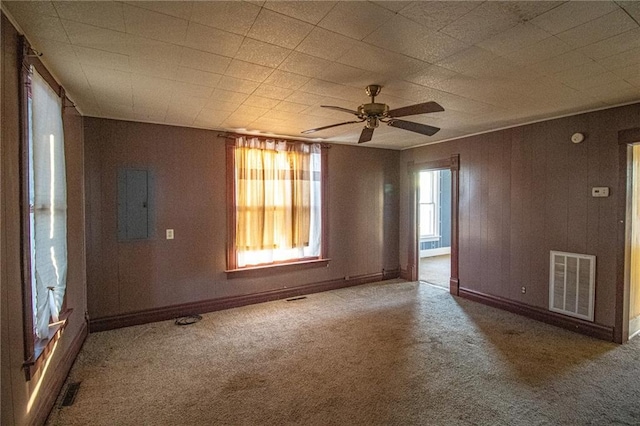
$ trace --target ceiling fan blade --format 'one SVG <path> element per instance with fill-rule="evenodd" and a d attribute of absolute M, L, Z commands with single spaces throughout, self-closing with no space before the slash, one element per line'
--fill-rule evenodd
<path fill-rule="evenodd" d="M 333 106 L 321 105 L 321 107 L 349 113 L 353 114 L 357 116 L 360 116 L 360 114 L 356 111 L 341 107 L 337 106 Z"/>
<path fill-rule="evenodd" d="M 358 143 L 362 143 L 370 141 L 372 138 L 374 130 L 374 128 L 369 128 L 365 127 L 362 132 L 358 141 Z"/>
<path fill-rule="evenodd" d="M 391 119 L 387 124 L 393 127 L 399 128 L 429 136 L 431 136 L 438 132 L 440 128 L 435 127 L 423 124 L 403 120 Z"/>
<path fill-rule="evenodd" d="M 303 134 L 307 134 L 330 128 L 344 125 L 348 124 L 357 123 L 364 121 L 365 120 L 354 120 L 356 121 L 351 121 L 334 124 L 317 128 L 307 130 L 300 132 Z"/>
<path fill-rule="evenodd" d="M 413 115 L 427 113 L 437 112 L 444 111 L 444 108 L 436 102 L 430 101 L 432 102 L 428 102 L 399 108 L 388 111 L 387 115 L 390 117 L 400 117 Z"/>

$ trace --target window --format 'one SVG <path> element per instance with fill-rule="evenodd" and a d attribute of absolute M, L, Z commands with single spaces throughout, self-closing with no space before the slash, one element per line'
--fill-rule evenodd
<path fill-rule="evenodd" d="M 325 208 L 323 195 L 323 149 L 320 144 L 311 144 L 278 140 L 244 137 L 234 137 L 228 148 L 228 171 L 230 203 L 228 271 L 243 269 L 304 262 L 324 259 L 323 248 L 323 220 Z"/>
<path fill-rule="evenodd" d="M 439 194 L 440 171 L 422 171 L 419 175 L 419 227 L 421 239 L 436 239 L 440 236 L 439 215 L 437 204 L 437 198 Z"/>
<path fill-rule="evenodd" d="M 23 160 L 24 198 L 28 211 L 23 212 L 23 233 L 25 257 L 25 321 L 27 325 L 25 335 L 27 365 L 33 365 L 48 343 L 58 336 L 64 322 L 60 318 L 65 294 L 67 266 L 67 226 L 66 177 L 62 112 L 62 99 L 31 65 L 24 71 L 25 87 L 24 103 L 25 123 L 25 146 Z"/>

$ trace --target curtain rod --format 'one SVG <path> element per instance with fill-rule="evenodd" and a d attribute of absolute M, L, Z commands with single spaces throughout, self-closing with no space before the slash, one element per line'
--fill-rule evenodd
<path fill-rule="evenodd" d="M 276 136 L 254 135 L 247 134 L 233 133 L 218 133 L 217 137 L 223 137 L 229 139 L 237 137 L 254 137 L 258 138 L 267 139 L 282 140 L 286 142 L 292 143 L 319 144 L 323 147 L 328 148 L 332 146 L 325 142 L 316 142 L 312 141 L 289 138 L 282 137 Z"/>

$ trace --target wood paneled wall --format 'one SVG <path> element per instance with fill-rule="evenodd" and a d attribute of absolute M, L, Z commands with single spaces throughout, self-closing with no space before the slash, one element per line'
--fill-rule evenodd
<path fill-rule="evenodd" d="M 614 327 L 618 226 L 625 226 L 617 223 L 618 151 L 617 131 L 639 125 L 640 104 L 628 106 L 527 125 L 403 151 L 401 156 L 400 237 L 400 263 L 402 268 L 407 268 L 408 238 L 408 186 L 407 163 L 439 160 L 460 153 L 460 287 L 539 308 L 548 308 L 549 255 L 550 249 L 597 255 L 595 323 Z M 591 198 L 591 189 L 595 186 L 607 186 L 612 190 L 609 198 Z M 576 132 L 586 133 L 586 141 L 574 145 L 569 138 Z M 521 287 L 526 287 L 526 294 L 521 294 Z"/>
<path fill-rule="evenodd" d="M 83 127 L 82 118 L 74 108 L 65 108 L 63 115 L 67 180 L 68 230 L 68 268 L 66 298 L 67 307 L 73 309 L 66 328 L 60 339 L 44 376 L 41 368 L 30 381 L 26 381 L 22 366 L 24 360 L 21 260 L 20 201 L 20 118 L 18 62 L 18 32 L 2 14 L 2 108 L 1 112 L 2 136 L 0 147 L 2 181 L 1 246 L 1 284 L 2 318 L 1 335 L 2 357 L 2 402 L 1 425 L 43 424 L 56 398 L 86 332 L 86 272 L 85 268 Z"/>
<path fill-rule="evenodd" d="M 266 275 L 259 277 L 226 279 L 225 140 L 213 131 L 92 118 L 85 118 L 88 300 L 91 319 L 115 317 L 148 310 L 160 310 L 174 306 L 248 295 L 349 277 L 360 277 L 398 268 L 398 234 L 399 151 L 335 145 L 329 149 L 329 267 Z M 117 242 L 117 169 L 126 167 L 147 168 L 153 177 L 153 228 L 149 240 Z M 165 229 L 175 229 L 175 240 L 165 240 Z"/>

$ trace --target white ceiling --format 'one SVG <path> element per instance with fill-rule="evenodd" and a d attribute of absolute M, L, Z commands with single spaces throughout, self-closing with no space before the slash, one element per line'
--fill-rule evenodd
<path fill-rule="evenodd" d="M 369 83 L 384 86 L 378 100 L 394 108 L 434 100 L 441 104 L 446 111 L 404 118 L 442 128 L 435 136 L 429 137 L 384 125 L 376 130 L 369 146 L 399 149 L 572 113 L 640 101 L 640 2 L 632 1 L 395 1 L 391 2 L 339 1 L 256 1 L 210 2 L 4 1 L 3 7 L 27 36 L 83 115 L 234 131 L 259 131 L 300 138 L 300 131 L 354 119 L 350 114 L 324 109 L 319 105 L 335 105 L 352 109 L 369 100 L 363 89 Z M 350 124 L 313 134 L 329 141 L 355 144 L 363 124 Z"/>

